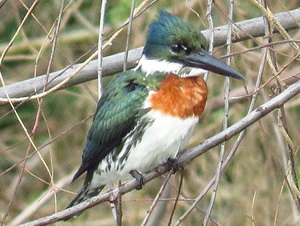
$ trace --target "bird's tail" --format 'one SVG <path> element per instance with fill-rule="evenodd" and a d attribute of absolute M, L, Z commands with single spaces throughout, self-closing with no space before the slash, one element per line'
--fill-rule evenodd
<path fill-rule="evenodd" d="M 76 205 L 82 202 L 99 194 L 101 190 L 106 186 L 104 185 L 98 188 L 92 188 L 90 187 L 90 183 L 86 183 L 82 188 L 76 195 L 74 198 L 69 204 L 66 208 L 66 209 Z M 79 215 L 72 216 L 74 217 L 78 216 L 82 213 L 77 214 Z M 65 219 L 66 220 L 70 219 L 72 217 Z"/>

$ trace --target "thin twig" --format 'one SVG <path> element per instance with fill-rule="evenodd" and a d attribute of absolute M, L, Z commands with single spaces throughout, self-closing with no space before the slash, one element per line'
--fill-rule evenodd
<path fill-rule="evenodd" d="M 99 29 L 98 48 L 98 65 L 97 69 L 98 73 L 98 98 L 99 100 L 102 94 L 102 76 L 103 67 L 102 69 L 103 55 L 103 35 L 105 19 L 105 12 L 106 8 L 107 0 L 103 0 L 101 5 L 100 22 Z"/>
<path fill-rule="evenodd" d="M 214 44 L 214 27 L 212 15 L 212 6 L 213 0 L 208 0 L 206 13 L 206 17 L 208 22 L 209 27 L 208 32 L 209 47 L 208 51 L 211 53 L 213 52 Z M 207 81 L 209 77 L 209 72 L 206 72 L 204 76 L 204 80 Z"/>
<path fill-rule="evenodd" d="M 180 195 L 185 199 L 183 200 L 187 201 L 192 204 L 194 203 L 195 199 L 187 198 L 187 194 L 186 196 L 182 190 Z M 205 211 L 204 210 L 199 207 L 201 206 L 196 205 L 195 208 L 202 213 L 204 214 L 202 215 L 205 215 Z M 174 190 L 175 189 L 178 193 L 178 188 L 173 184 L 171 182 L 170 184 Z M 217 224 L 217 223 L 210 215 L 210 219 L 213 223 Z"/>
<path fill-rule="evenodd" d="M 276 210 L 275 213 L 273 226 L 277 226 L 278 225 L 277 221 L 278 221 L 279 210 L 280 200 L 282 196 L 285 185 L 285 181 L 283 181 L 280 191 L 278 199 L 276 206 Z"/>
<path fill-rule="evenodd" d="M 252 225 L 253 226 L 255 226 L 254 215 L 254 207 L 256 196 L 256 191 L 255 191 L 252 199 L 251 208 L 251 219 L 250 217 Z"/>
<path fill-rule="evenodd" d="M 9 50 L 15 40 L 17 36 L 21 30 L 23 26 L 27 20 L 28 18 L 31 14 L 31 13 L 35 8 L 38 4 L 40 0 L 35 0 L 31 6 L 28 10 L 26 14 L 18 28 L 14 35 L 7 45 L 2 54 L 0 58 L 0 65 L 2 65 L 3 60 L 5 56 Z M 3 85 L 4 87 L 4 84 Z"/>
<path fill-rule="evenodd" d="M 0 9 L 1 9 L 8 0 L 2 0 L 0 3 Z"/>
<path fill-rule="evenodd" d="M 17 196 L 17 192 L 20 186 L 21 182 L 22 179 L 24 174 L 27 161 L 24 161 L 22 167 L 21 165 L 21 170 L 18 177 L 16 185 L 14 188 L 12 197 L 9 200 L 9 204 L 8 202 L 7 208 L 3 215 L 1 220 L 0 223 L 1 226 L 4 225 L 5 220 L 8 216 L 9 211 L 13 202 Z M 32 146 L 32 142 L 31 144 L 30 141 L 28 147 L 26 151 L 25 157 L 28 156 L 29 153 Z"/>
<path fill-rule="evenodd" d="M 127 69 L 128 52 L 129 51 L 130 39 L 132 24 L 134 11 L 135 5 L 135 0 L 132 0 L 131 7 L 130 15 L 129 18 L 129 22 L 127 30 L 127 36 L 125 50 L 123 67 L 123 71 L 126 71 Z"/>
<path fill-rule="evenodd" d="M 18 225 L 21 223 L 33 214 L 34 214 L 37 209 L 38 209 L 45 203 L 55 194 L 62 189 L 59 189 L 65 186 L 65 185 L 71 181 L 74 174 L 74 172 L 71 173 L 65 176 L 58 181 L 56 183 L 52 185 L 51 189 L 48 189 L 44 192 L 37 198 L 35 202 L 23 209 L 21 213 L 14 218 L 7 226 L 11 226 Z"/>
<path fill-rule="evenodd" d="M 170 226 L 172 222 L 173 217 L 176 209 L 179 197 L 181 192 L 183 181 L 184 172 L 182 169 L 180 177 L 180 182 L 178 188 L 177 194 L 174 205 L 172 209 L 168 224 Z"/>
<path fill-rule="evenodd" d="M 53 64 L 54 56 L 57 44 L 58 36 L 60 28 L 63 11 L 64 5 L 64 1 L 65 0 L 61 1 L 61 5 L 57 22 L 57 24 L 56 28 L 54 32 L 54 36 L 53 41 L 50 57 L 48 64 L 48 65 L 45 78 L 44 79 L 44 85 L 42 93 L 46 91 L 49 80 L 49 76 L 52 64 Z M 42 109 L 43 102 L 43 98 L 41 98 L 40 100 L 39 98 L 39 103 L 35 121 L 33 128 L 31 133 L 34 134 L 37 128 L 40 116 Z"/>
<path fill-rule="evenodd" d="M 46 28 L 45 27 L 39 20 L 32 11 L 31 15 L 34 19 L 39 25 L 45 33 L 46 35 L 48 33 Z M 29 9 L 25 3 L 21 0 L 20 1 L 22 5 L 23 5 L 26 10 L 30 10 Z"/>
<path fill-rule="evenodd" d="M 155 207 L 160 199 L 160 197 L 161 197 L 166 186 L 172 174 L 172 172 L 170 171 L 163 182 L 160 188 L 160 189 L 157 194 L 150 207 L 147 212 L 147 214 L 144 219 L 141 225 L 144 226 L 146 226 Z"/>
<path fill-rule="evenodd" d="M 39 151 L 40 151 L 44 148 L 58 140 L 65 135 L 66 135 L 72 131 L 77 127 L 80 126 L 85 123 L 85 122 L 93 117 L 93 115 L 91 115 L 76 124 L 60 134 L 55 137 L 49 141 L 45 143 L 39 147 L 38 147 L 36 151 L 39 153 Z M 0 177 L 12 170 L 16 168 L 21 163 L 25 161 L 34 155 L 35 155 L 35 152 L 32 152 L 32 153 L 28 155 L 22 159 L 17 162 L 13 165 L 4 171 L 0 173 Z M 25 139 L 24 137 L 24 141 L 28 139 L 29 138 Z"/>

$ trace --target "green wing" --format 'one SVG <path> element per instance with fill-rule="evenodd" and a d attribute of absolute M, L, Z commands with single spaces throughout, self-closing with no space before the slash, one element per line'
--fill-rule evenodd
<path fill-rule="evenodd" d="M 145 109 L 141 111 L 145 100 L 148 95 L 148 91 L 149 87 L 146 80 L 145 74 L 141 72 L 128 71 L 119 74 L 107 87 L 98 103 L 97 109 L 95 114 L 93 123 L 88 133 L 86 145 L 83 151 L 82 158 L 82 164 L 74 176 L 73 181 L 75 180 L 86 171 L 93 171 L 100 161 L 106 157 L 112 150 L 120 145 L 123 139 L 128 133 L 134 129 L 139 118 L 145 113 Z M 158 81 L 154 79 L 156 82 L 149 82 L 153 86 L 157 86 Z"/>

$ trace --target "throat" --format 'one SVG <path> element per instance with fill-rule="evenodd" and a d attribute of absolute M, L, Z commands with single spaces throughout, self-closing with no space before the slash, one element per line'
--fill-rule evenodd
<path fill-rule="evenodd" d="M 147 75 L 152 74 L 156 72 L 167 73 L 173 73 L 178 74 L 178 73 L 183 67 L 183 65 L 178 63 L 170 62 L 163 60 L 149 59 L 144 55 L 143 55 L 139 62 L 139 63 L 136 68 L 132 69 L 136 71 L 139 70 L 140 70 L 147 74 Z"/>

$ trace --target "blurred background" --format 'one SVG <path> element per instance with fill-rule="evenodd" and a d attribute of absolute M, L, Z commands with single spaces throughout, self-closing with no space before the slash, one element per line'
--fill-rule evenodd
<path fill-rule="evenodd" d="M 0 105 L 0 219 L 5 225 L 22 223 L 63 210 L 83 184 L 84 176 L 71 184 L 71 179 L 81 162 L 81 154 L 96 106 L 97 92 L 97 81 L 93 80 L 49 94 L 42 100 L 26 101 L 15 105 L 19 120 L 9 104 Z M 278 110 L 276 110 L 249 127 L 236 153 L 221 178 L 209 225 L 259 225 L 299 225 L 299 213 L 286 185 L 286 138 L 278 125 Z M 31 15 L 25 21 L 13 44 L 5 55 L 0 69 L 6 86 L 11 84 L 41 75 L 46 74 L 52 51 L 52 40 L 62 1 L 54 0 L 39 2 Z M 98 32 L 101 1 L 66 0 L 64 6 L 58 39 L 50 71 L 57 71 L 75 63 L 81 63 L 97 50 Z M 183 183 L 178 203 L 172 222 L 175 223 L 207 185 L 215 174 L 219 160 L 220 145 L 186 165 L 183 171 L 173 175 L 148 225 L 164 225 L 168 223 L 177 193 L 181 174 L 183 174 Z M 130 49 L 143 46 L 149 22 L 154 19 L 158 8 L 164 9 L 191 22 L 196 28 L 205 29 L 209 27 L 206 16 L 208 1 L 185 0 L 171 1 L 160 0 L 155 2 L 133 22 L 130 39 Z M 210 93 L 206 108 L 189 146 L 192 147 L 221 131 L 224 117 L 224 78 L 211 73 L 208 83 Z M 255 84 L 264 49 L 258 48 L 249 52 L 244 51 L 263 45 L 265 37 L 258 37 L 232 44 L 232 53 L 238 53 L 231 59 L 231 66 L 247 77 L 246 86 L 251 94 Z M 130 192 L 122 197 L 123 225 L 137 225 L 141 224 L 165 177 L 165 175 L 146 184 L 142 190 Z M 28 10 L 36 1 L 29 0 L 2 1 L 0 11 L 0 53 L 2 54 L 17 31 Z M 274 46 L 275 58 L 281 80 L 289 85 L 294 82 L 290 77 L 299 78 L 300 68 L 298 61 L 292 59 L 300 51 L 293 49 L 289 43 L 281 43 Z M 130 17 L 131 1 L 123 0 L 111 0 L 107 3 L 105 22 L 104 37 L 109 37 Z M 109 203 L 104 203 L 85 211 L 79 218 L 65 222 L 59 222 L 58 225 L 110 225 L 114 223 Z M 298 95 L 285 104 L 285 117 L 288 130 L 295 152 L 299 150 L 300 124 L 300 99 Z M 252 1 L 235 0 L 233 22 L 241 21 L 262 16 L 262 11 Z M 247 98 L 231 98 L 228 124 L 232 125 L 247 114 L 252 97 Z M 182 225 L 198 225 L 202 223 L 212 192 L 212 188 L 182 223 Z M 212 9 L 211 14 L 215 27 L 227 24 L 228 18 L 229 1 L 221 0 L 211 4 Z M 103 52 L 105 56 L 125 51 L 127 32 L 126 27 Z M 255 106 L 259 106 L 277 94 L 275 79 L 260 88 Z M 268 5 L 273 14 L 298 8 L 300 3 L 296 0 L 278 0 Z M 246 91 L 241 82 L 231 80 L 231 97 L 246 97 Z M 262 85 L 273 76 L 271 67 L 265 62 Z M 226 54 L 226 45 L 214 48 L 214 55 L 218 57 Z M 300 29 L 295 29 L 288 32 L 292 39 L 300 40 Z M 236 137 L 226 142 L 225 157 L 231 151 Z M 296 152 L 294 170 L 300 176 L 299 153 Z M 136 8 L 141 4 L 150 5 L 151 1 L 135 0 Z M 283 40 L 280 34 L 272 34 L 272 42 Z M 104 87 L 112 77 L 106 77 L 103 82 Z"/>

